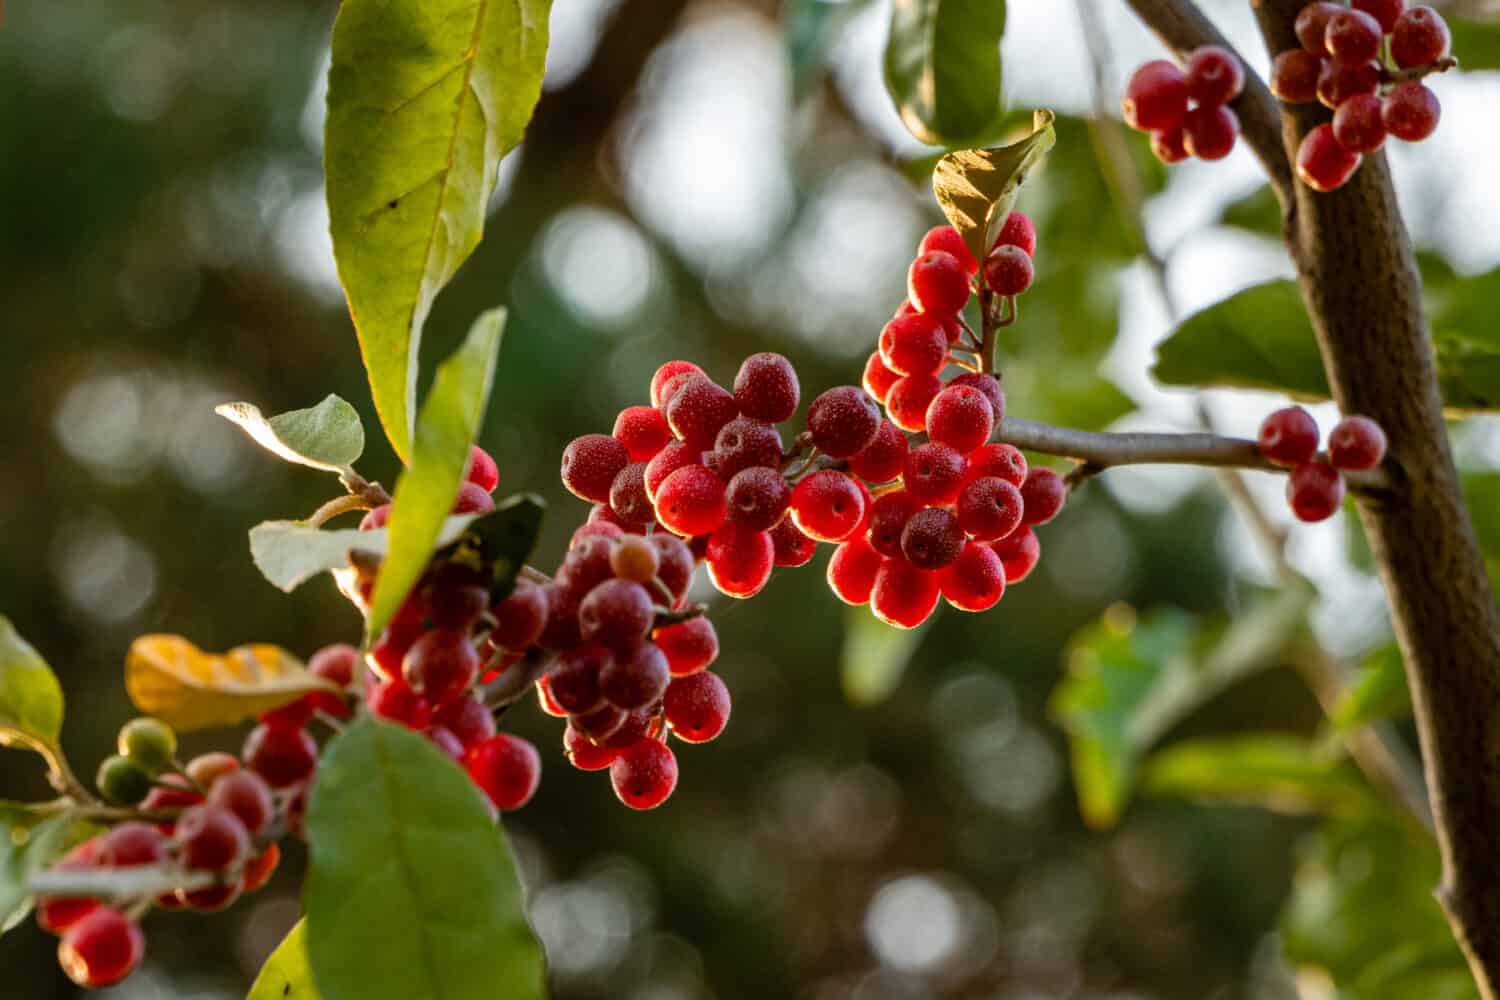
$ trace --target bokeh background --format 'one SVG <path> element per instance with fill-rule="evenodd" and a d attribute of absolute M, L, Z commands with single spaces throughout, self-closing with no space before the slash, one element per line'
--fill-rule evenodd
<path fill-rule="evenodd" d="M 1111 831 L 1085 829 L 1071 788 L 1065 739 L 1046 711 L 1075 632 L 1117 604 L 1233 616 L 1272 574 L 1208 475 L 1189 469 L 1111 471 L 1043 532 L 1043 566 L 984 617 L 943 612 L 899 678 L 868 678 L 841 662 L 848 617 L 822 583 L 822 562 L 779 574 L 757 600 L 714 608 L 736 709 L 723 739 L 682 753 L 682 785 L 667 807 L 646 815 L 621 808 L 603 778 L 566 767 L 557 724 L 527 703 L 509 719 L 545 751 L 539 796 L 506 822 L 524 867 L 557 998 L 895 1000 L 956 997 L 1263 998 L 1295 996 L 1273 932 L 1309 820 L 1250 809 L 1144 799 Z M 209 650 L 267 640 L 301 653 L 359 636 L 360 620 L 325 577 L 286 597 L 250 565 L 245 531 L 260 519 L 305 516 L 330 494 L 327 476 L 272 460 L 211 411 L 218 402 L 247 398 L 276 413 L 337 393 L 356 403 L 372 435 L 361 471 L 391 484 L 397 463 L 380 440 L 330 255 L 320 169 L 324 71 L 335 3 L 282 0 L 11 0 L 0 44 L 0 607 L 59 670 L 69 699 L 65 743 L 81 772 L 91 772 L 130 712 L 119 678 L 127 643 L 141 632 L 176 631 Z M 560 489 L 555 468 L 565 442 L 642 399 L 653 367 L 680 355 L 727 379 L 747 352 L 778 349 L 798 362 L 805 396 L 856 378 L 881 325 L 903 296 L 906 263 L 938 211 L 879 77 L 888 3 L 749 0 L 555 0 L 546 89 L 523 146 L 506 160 L 484 243 L 437 305 L 423 352 L 428 372 L 482 308 L 507 302 L 512 318 L 481 443 L 499 457 L 503 488 L 539 491 L 552 503 L 540 561 L 555 560 L 585 509 Z M 1162 390 L 1148 376 L 1152 347 L 1179 317 L 1257 281 L 1290 272 L 1250 156 L 1162 171 L 1135 137 L 1085 121 L 1099 107 L 1112 117 L 1129 68 L 1159 50 L 1113 0 L 1011 0 L 1004 88 L 1013 107 L 1053 106 L 1062 115 L 1058 147 L 1021 202 L 1040 222 L 1039 280 L 1004 348 L 1012 413 L 1086 427 L 1217 427 L 1250 434 L 1273 396 Z M 1500 79 L 1480 70 L 1436 80 L 1447 118 L 1434 140 L 1392 156 L 1412 231 L 1432 264 L 1475 275 L 1499 262 Z M 147 967 L 107 997 L 238 997 L 296 915 L 302 851 L 293 849 L 272 887 L 217 917 L 151 916 Z M 1321 587 L 1318 636 L 1334 654 L 1353 657 L 1389 638 L 1379 590 L 1346 519 L 1294 533 L 1290 555 Z M 1288 668 L 1233 687 L 1184 731 L 1313 730 L 1318 707 Z M 28 923 L 0 940 L 0 995 L 28 1000 L 73 996 L 46 937 Z M 0 796 L 45 795 L 35 760 L 0 751 Z M 1458 440 L 1469 467 L 1500 464 L 1496 426 L 1472 420 Z M 1207 5 L 1261 69 L 1248 4 Z M 237 747 L 243 732 L 193 736 L 188 748 Z M 1483 4 L 1468 4 L 1470 38 L 1492 40 Z M 888 681 L 895 689 L 879 704 L 848 695 Z M 1279 512 L 1272 479 L 1251 484 Z"/>

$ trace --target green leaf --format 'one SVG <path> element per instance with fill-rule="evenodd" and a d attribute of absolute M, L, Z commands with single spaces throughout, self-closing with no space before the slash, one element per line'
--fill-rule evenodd
<path fill-rule="evenodd" d="M 1005 0 L 895 0 L 884 58 L 885 83 L 904 124 L 917 139 L 930 145 L 956 145 L 977 140 L 1001 111 L 1000 39 L 1005 27 Z"/>
<path fill-rule="evenodd" d="M 325 1000 L 369 1000 L 386 997 L 431 1000 L 530 1000 L 544 996 L 542 954 L 525 920 L 520 881 L 506 840 L 465 773 L 423 738 L 401 727 L 366 717 L 354 723 L 330 744 L 319 767 L 305 821 L 312 857 L 304 895 L 308 953 L 317 987 Z"/>
<path fill-rule="evenodd" d="M 73 846 L 101 830 L 93 824 L 81 822 L 64 815 L 45 816 L 34 807 L 23 803 L 0 802 L 0 934 L 10 930 L 22 921 L 31 910 L 35 898 L 28 884 L 34 874 L 50 864 Z"/>
<path fill-rule="evenodd" d="M 290 592 L 319 573 L 349 566 L 351 552 L 358 552 L 378 558 L 385 555 L 389 538 L 388 529 L 321 529 L 301 521 L 268 521 L 255 526 L 249 532 L 251 555 L 256 566 L 267 580 L 283 591 Z M 446 517 L 438 534 L 436 545 L 442 547 L 458 540 L 468 527 L 480 519 L 475 514 Z"/>
<path fill-rule="evenodd" d="M 1353 683 L 1341 696 L 1329 718 L 1337 732 L 1347 732 L 1364 725 L 1410 714 L 1412 705 L 1400 652 L 1393 643 L 1378 650 L 1367 657 Z"/>
<path fill-rule="evenodd" d="M 1430 835 L 1410 824 L 1379 818 L 1356 822 L 1332 822 L 1307 841 L 1291 895 L 1280 919 L 1284 955 L 1293 966 L 1318 971 L 1338 988 L 1339 1000 L 1385 1000 L 1410 997 L 1462 1000 L 1478 996 L 1466 975 L 1464 960 L 1432 892 L 1440 876 L 1439 859 Z"/>
<path fill-rule="evenodd" d="M 1359 771 L 1344 758 L 1333 756 L 1300 739 L 1282 734 L 1258 734 L 1179 742 L 1153 755 L 1142 768 L 1141 787 L 1148 794 L 1195 798 L 1261 806 L 1278 812 L 1301 813 L 1310 812 L 1349 816 L 1368 812 L 1377 804 Z"/>
<path fill-rule="evenodd" d="M 551 0 L 424 0 L 420 3 L 385 0 L 344 0 L 334 25 L 325 140 L 326 183 L 335 258 L 357 331 L 377 410 L 395 451 L 404 460 L 411 458 L 419 342 L 424 324 L 436 296 L 478 244 L 501 158 L 519 142 L 541 91 Z"/>
<path fill-rule="evenodd" d="M 478 565 L 490 567 L 490 586 L 492 602 L 508 596 L 518 575 L 534 548 L 540 533 L 546 502 L 532 494 L 517 494 L 501 502 L 494 511 L 478 519 L 456 547 L 454 557 L 458 559 L 472 558 Z"/>
<path fill-rule="evenodd" d="M 982 260 L 989 249 L 991 227 L 1003 224 L 1029 171 L 1055 144 L 1054 114 L 1050 111 L 1040 110 L 1034 113 L 1031 133 L 1016 143 L 988 149 L 959 150 L 942 156 L 933 172 L 932 183 L 935 196 L 948 221 L 959 230 L 976 259 Z"/>
<path fill-rule="evenodd" d="M 845 696 L 851 704 L 866 706 L 878 704 L 888 698 L 899 684 L 910 660 L 930 626 L 933 617 L 914 629 L 893 628 L 876 619 L 866 607 L 849 607 L 844 612 L 844 633 L 840 657 L 840 677 Z"/>
<path fill-rule="evenodd" d="M 1196 618 L 1176 609 L 1159 609 L 1138 622 L 1130 609 L 1113 608 L 1097 623 L 1081 630 L 1071 643 L 1066 676 L 1053 694 L 1050 710 L 1069 734 L 1072 767 L 1083 818 L 1093 826 L 1108 826 L 1117 820 L 1130 796 L 1142 757 L 1161 736 L 1201 705 L 1239 679 L 1275 663 L 1288 644 L 1300 633 L 1313 598 L 1309 589 L 1291 586 L 1236 620 L 1218 636 L 1208 632 Z"/>
<path fill-rule="evenodd" d="M 483 314 L 474 324 L 461 347 L 440 365 L 419 419 L 410 463 L 397 482 L 387 527 L 389 543 L 372 599 L 367 621 L 367 633 L 372 638 L 379 635 L 422 574 L 440 540 L 441 532 L 464 477 L 470 450 L 490 392 L 506 314 L 501 308 Z"/>
<path fill-rule="evenodd" d="M 1166 385 L 1225 386 L 1273 390 L 1309 400 L 1327 399 L 1330 394 L 1311 326 L 1294 281 L 1281 280 L 1249 288 L 1186 319 L 1159 348 L 1153 375 Z M 1500 272 L 1456 281 L 1446 288 L 1432 319 L 1440 389 L 1447 409 L 1458 412 L 1500 408 L 1500 328 L 1486 318 L 1500 300 Z"/>
<path fill-rule="evenodd" d="M 362 423 L 354 407 L 336 395 L 331 394 L 316 406 L 265 418 L 258 407 L 248 402 L 225 403 L 215 408 L 215 412 L 240 426 L 256 443 L 286 461 L 338 473 L 346 471 L 362 455 L 365 441 Z"/>
<path fill-rule="evenodd" d="M 58 680 L 42 656 L 19 635 L 9 619 L 0 614 L 0 746 L 19 742 L 50 751 L 58 748 L 64 708 L 63 695 Z"/>
<path fill-rule="evenodd" d="M 1452 53 L 1459 58 L 1462 69 L 1467 72 L 1500 69 L 1500 20 L 1465 17 L 1460 9 L 1444 8 L 1443 13 L 1449 25 L 1452 37 Z"/>
<path fill-rule="evenodd" d="M 315 986 L 308 960 L 306 940 L 306 922 L 304 918 L 295 925 L 272 954 L 266 959 L 245 1000 L 322 1000 Z"/>

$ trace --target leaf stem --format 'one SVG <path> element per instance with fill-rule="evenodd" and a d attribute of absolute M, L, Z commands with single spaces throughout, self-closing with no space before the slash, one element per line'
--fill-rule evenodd
<path fill-rule="evenodd" d="M 374 506 L 365 495 L 351 493 L 331 499 L 318 508 L 306 521 L 309 526 L 318 527 L 340 514 L 358 510 L 369 510 Z"/>

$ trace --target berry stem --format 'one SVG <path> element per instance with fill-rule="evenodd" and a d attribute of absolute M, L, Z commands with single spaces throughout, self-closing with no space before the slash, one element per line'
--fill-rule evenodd
<path fill-rule="evenodd" d="M 1455 57 L 1449 56 L 1424 66 L 1416 66 L 1398 70 L 1390 70 L 1382 65 L 1380 77 L 1382 82 L 1391 84 L 1419 80 L 1433 74 L 1442 73 L 1458 67 L 1459 63 Z"/>

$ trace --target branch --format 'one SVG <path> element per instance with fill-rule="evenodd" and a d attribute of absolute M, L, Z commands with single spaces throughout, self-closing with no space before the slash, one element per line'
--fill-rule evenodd
<path fill-rule="evenodd" d="M 1246 80 L 1244 91 L 1231 105 L 1240 119 L 1243 136 L 1262 165 L 1285 213 L 1293 207 L 1295 184 L 1291 166 L 1294 157 L 1286 152 L 1282 144 L 1277 103 L 1265 85 L 1236 51 L 1245 70 Z M 1143 22 L 1182 60 L 1195 48 L 1209 44 L 1221 46 L 1233 52 L 1233 47 L 1191 0 L 1125 0 Z M 1265 0 L 1251 0 L 1253 6 Z"/>

